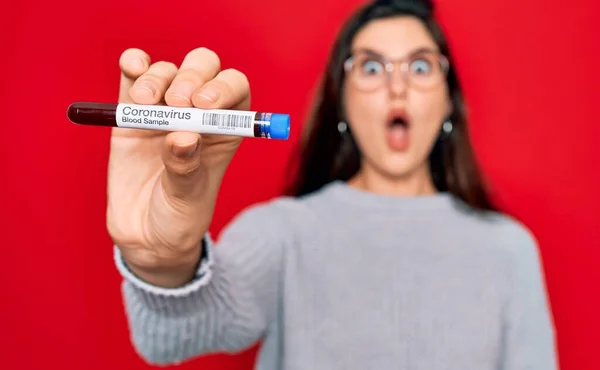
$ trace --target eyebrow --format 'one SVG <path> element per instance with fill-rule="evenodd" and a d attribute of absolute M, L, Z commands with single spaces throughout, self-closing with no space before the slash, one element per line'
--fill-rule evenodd
<path fill-rule="evenodd" d="M 359 52 L 363 52 L 379 58 L 389 59 L 389 58 L 382 54 L 372 49 L 368 48 L 358 48 L 353 50 L 352 49 L 352 54 Z M 420 47 L 415 49 L 408 53 L 405 57 L 409 57 L 418 54 L 426 52 L 439 52 L 437 49 L 429 47 Z"/>

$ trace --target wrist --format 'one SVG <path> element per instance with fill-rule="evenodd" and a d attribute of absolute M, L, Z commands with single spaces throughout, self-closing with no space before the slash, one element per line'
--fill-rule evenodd
<path fill-rule="evenodd" d="M 147 261 L 140 263 L 133 258 L 128 258 L 123 254 L 123 259 L 129 270 L 140 279 L 151 285 L 163 288 L 178 288 L 192 281 L 195 277 L 202 259 L 203 248 L 200 244 L 198 247 L 190 251 L 184 256 L 180 256 L 176 259 L 163 259 L 153 258 L 151 264 Z"/>

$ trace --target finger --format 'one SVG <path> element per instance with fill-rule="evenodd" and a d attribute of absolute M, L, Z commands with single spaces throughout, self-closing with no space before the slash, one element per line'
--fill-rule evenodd
<path fill-rule="evenodd" d="M 184 59 L 174 80 L 165 94 L 165 100 L 168 105 L 175 106 L 184 106 L 188 107 L 192 106 L 192 94 L 200 87 L 215 77 L 218 73 L 221 67 L 220 59 L 216 53 L 206 48 L 198 48 L 188 53 Z"/>
<path fill-rule="evenodd" d="M 131 48 L 124 51 L 121 55 L 119 61 L 119 65 L 121 72 L 118 102 L 131 103 L 132 101 L 129 95 L 129 91 L 135 82 L 137 78 L 147 71 L 150 65 L 151 60 L 148 54 L 142 50 L 134 48 Z"/>
<path fill-rule="evenodd" d="M 148 70 L 137 79 L 129 91 L 129 95 L 134 103 L 139 104 L 156 104 L 163 101 L 165 92 L 173 80 L 177 73 L 177 66 L 171 62 L 160 61 L 151 65 Z"/>
<path fill-rule="evenodd" d="M 250 91 L 249 82 L 246 76 L 240 71 L 233 69 L 228 69 L 222 71 L 213 79 L 208 82 L 193 95 L 193 105 L 199 108 L 214 109 L 234 109 L 247 110 L 250 106 Z"/>
<path fill-rule="evenodd" d="M 162 155 L 166 170 L 163 176 L 163 187 L 168 196 L 177 199 L 188 199 L 195 196 L 195 191 L 203 187 L 198 186 L 199 182 L 200 154 L 201 136 L 197 134 L 188 132 L 171 132 L 166 137 Z"/>

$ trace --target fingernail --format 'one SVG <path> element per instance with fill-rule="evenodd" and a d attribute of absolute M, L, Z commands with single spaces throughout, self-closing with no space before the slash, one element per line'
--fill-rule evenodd
<path fill-rule="evenodd" d="M 179 145 L 173 145 L 172 150 L 173 154 L 178 157 L 183 158 L 189 158 L 193 156 L 196 151 L 198 147 L 198 140 L 195 141 L 187 144 Z"/>
<path fill-rule="evenodd" d="M 195 85 L 189 81 L 183 81 L 175 84 L 171 87 L 171 92 L 173 96 L 184 100 L 190 103 L 190 98 L 193 93 L 195 89 Z"/>
<path fill-rule="evenodd" d="M 214 103 L 218 100 L 221 94 L 220 91 L 212 87 L 208 86 L 208 87 L 203 88 L 198 94 L 200 97 Z"/>
<path fill-rule="evenodd" d="M 142 59 L 136 58 L 137 59 L 133 59 L 130 63 L 130 67 L 134 69 L 142 69 L 145 67 L 145 63 Z"/>

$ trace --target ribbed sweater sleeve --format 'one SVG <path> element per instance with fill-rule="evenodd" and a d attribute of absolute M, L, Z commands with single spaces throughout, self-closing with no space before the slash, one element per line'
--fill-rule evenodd
<path fill-rule="evenodd" d="M 510 291 L 506 308 L 506 314 L 504 332 L 504 350 L 501 370 L 551 370 L 558 369 L 558 358 L 556 354 L 555 331 L 552 314 L 546 290 L 545 278 L 542 266 L 541 256 L 535 238 L 525 228 L 516 228 L 513 238 L 516 250 L 511 266 L 512 266 L 508 279 Z"/>
<path fill-rule="evenodd" d="M 273 213 L 273 208 L 262 205 L 253 207 L 245 211 L 224 230 L 219 241 L 214 246 L 210 234 L 206 235 L 203 241 L 205 252 L 195 279 L 185 286 L 174 289 L 159 288 L 148 284 L 136 277 L 127 267 L 118 248 L 114 248 L 115 262 L 118 270 L 124 278 L 122 290 L 132 343 L 141 357 L 153 364 L 175 364 L 205 354 L 217 352 L 235 353 L 246 349 L 262 338 L 270 321 L 274 317 L 279 294 L 278 289 L 282 254 L 284 249 L 286 233 L 283 218 Z"/>

